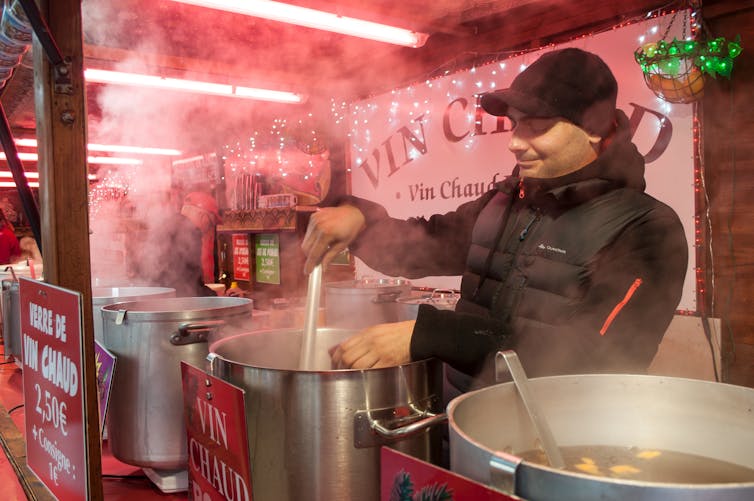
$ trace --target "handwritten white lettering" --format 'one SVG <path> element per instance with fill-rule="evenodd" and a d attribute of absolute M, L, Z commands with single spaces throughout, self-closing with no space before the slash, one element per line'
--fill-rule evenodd
<path fill-rule="evenodd" d="M 75 396 L 78 389 L 78 369 L 75 363 L 69 358 L 60 352 L 53 349 L 49 346 L 45 346 L 42 351 L 42 356 L 41 361 L 43 377 L 62 390 L 71 396 Z"/>
<path fill-rule="evenodd" d="M 228 501 L 249 501 L 249 496 L 248 489 L 243 477 L 239 473 L 229 466 L 223 461 L 210 453 L 208 449 L 192 437 L 189 443 L 190 464 L 192 469 L 197 472 L 205 479 Z"/>
<path fill-rule="evenodd" d="M 52 310 L 45 308 L 34 303 L 30 302 L 29 305 L 29 310 L 30 325 L 41 332 L 48 335 L 53 335 L 53 326 L 52 322 L 53 314 Z"/>

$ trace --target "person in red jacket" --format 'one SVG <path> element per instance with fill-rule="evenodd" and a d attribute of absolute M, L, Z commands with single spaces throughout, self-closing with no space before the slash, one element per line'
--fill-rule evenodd
<path fill-rule="evenodd" d="M 0 264 L 13 263 L 21 256 L 21 251 L 17 237 L 16 237 L 14 228 L 1 209 L 0 210 Z"/>
<path fill-rule="evenodd" d="M 394 219 L 378 204 L 354 197 L 344 198 L 337 207 L 323 208 L 312 215 L 301 247 L 307 255 L 306 272 L 320 262 L 325 265 L 346 246 L 369 266 L 385 274 L 413 278 L 436 275 L 462 275 L 461 297 L 454 312 L 421 305 L 416 320 L 370 327 L 340 344 L 331 353 L 336 368 L 366 368 L 392 366 L 435 356 L 447 364 L 447 379 L 458 392 L 491 383 L 494 356 L 498 350 L 515 349 L 529 376 L 611 372 L 643 373 L 648 369 L 679 302 L 687 269 L 688 247 L 683 226 L 673 209 L 645 193 L 644 159 L 632 142 L 628 117 L 616 107 L 617 83 L 610 69 L 598 56 L 573 47 L 546 53 L 516 77 L 509 88 L 483 95 L 480 106 L 490 114 L 509 118 L 513 127 L 508 146 L 518 161 L 511 175 L 479 199 L 463 204 L 454 211 L 425 218 Z"/>

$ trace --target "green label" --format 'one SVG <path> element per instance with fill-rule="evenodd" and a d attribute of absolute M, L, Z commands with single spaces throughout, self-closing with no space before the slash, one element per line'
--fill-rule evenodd
<path fill-rule="evenodd" d="M 256 272 L 256 281 L 259 283 L 274 284 L 280 284 L 279 238 L 278 234 L 255 234 L 255 240 Z"/>

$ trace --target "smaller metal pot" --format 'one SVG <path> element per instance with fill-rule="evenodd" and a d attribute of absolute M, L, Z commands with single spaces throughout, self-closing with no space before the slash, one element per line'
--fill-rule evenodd
<path fill-rule="evenodd" d="M 116 458 L 128 464 L 160 470 L 186 469 L 188 458 L 186 433 L 184 422 L 180 362 L 184 361 L 198 367 L 204 367 L 209 343 L 228 335 L 250 330 L 252 326 L 252 301 L 244 298 L 206 297 L 163 298 L 150 300 L 109 304 L 101 308 L 104 328 L 104 344 L 117 358 L 114 374 L 108 416 L 108 432 L 111 451 Z"/>
<path fill-rule="evenodd" d="M 395 322 L 400 321 L 397 299 L 408 294 L 412 288 L 409 280 L 390 278 L 363 278 L 359 280 L 325 283 L 326 294 L 325 299 L 325 317 L 327 326 L 351 329 L 362 329 L 376 324 Z"/>

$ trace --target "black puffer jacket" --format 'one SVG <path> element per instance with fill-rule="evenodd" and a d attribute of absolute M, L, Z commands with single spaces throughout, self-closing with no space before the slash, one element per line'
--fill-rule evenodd
<path fill-rule="evenodd" d="M 481 377 L 483 384 L 491 382 L 491 359 L 499 349 L 515 349 L 530 376 L 596 372 L 646 372 L 678 304 L 687 267 L 687 245 L 681 221 L 671 208 L 644 193 L 644 160 L 631 142 L 626 115 L 620 112 L 618 129 L 600 157 L 577 172 L 554 179 L 518 178 L 516 172 L 487 194 L 447 214 L 405 221 L 390 218 L 381 206 L 359 199 L 351 199 L 367 216 L 367 228 L 352 247 L 354 253 L 372 267 L 386 274 L 409 277 L 462 274 L 461 299 L 455 311 L 440 311 L 422 304 L 410 345 L 413 359 L 435 356 L 468 375 Z M 469 381 L 455 381 L 455 385 L 467 390 Z"/>

